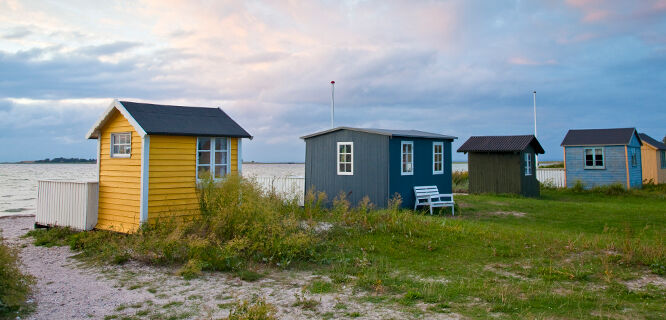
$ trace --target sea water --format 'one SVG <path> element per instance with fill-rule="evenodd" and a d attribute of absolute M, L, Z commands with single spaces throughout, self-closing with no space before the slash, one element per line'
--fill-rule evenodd
<path fill-rule="evenodd" d="M 97 181 L 97 164 L 0 164 L 0 215 L 34 214 L 36 209 L 36 201 L 38 180 L 46 180 Z M 296 177 L 304 177 L 304 163 L 290 164 L 271 164 L 245 163 L 241 167 L 244 176 Z M 453 163 L 453 171 L 467 171 L 467 163 Z"/>

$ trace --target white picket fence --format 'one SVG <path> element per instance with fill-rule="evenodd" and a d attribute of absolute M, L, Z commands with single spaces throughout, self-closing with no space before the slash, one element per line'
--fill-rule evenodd
<path fill-rule="evenodd" d="M 265 192 L 271 192 L 291 198 L 298 197 L 300 206 L 304 204 L 304 200 L 305 181 L 304 177 L 295 176 L 289 177 L 259 176 L 251 176 L 262 188 Z M 537 171 L 537 179 L 541 182 L 556 187 L 565 187 L 565 172 L 563 168 L 539 168 Z"/>
<path fill-rule="evenodd" d="M 560 188 L 566 187 L 565 184 L 565 168 L 537 168 L 537 180 L 542 183 L 552 186 Z"/>
<path fill-rule="evenodd" d="M 265 192 L 273 192 L 277 194 L 291 199 L 292 198 L 297 197 L 300 205 L 304 205 L 305 178 L 297 176 L 286 177 L 264 176 L 252 176 L 248 178 L 254 179 Z"/>

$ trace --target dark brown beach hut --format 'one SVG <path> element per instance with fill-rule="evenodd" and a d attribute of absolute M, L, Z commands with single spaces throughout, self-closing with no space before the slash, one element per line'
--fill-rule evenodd
<path fill-rule="evenodd" d="M 538 197 L 540 193 L 540 187 L 536 177 L 536 169 L 535 158 L 536 154 L 545 154 L 544 150 L 534 135 L 521 135 L 517 136 L 472 136 L 456 151 L 468 153 L 469 193 L 513 193 L 531 197 Z"/>

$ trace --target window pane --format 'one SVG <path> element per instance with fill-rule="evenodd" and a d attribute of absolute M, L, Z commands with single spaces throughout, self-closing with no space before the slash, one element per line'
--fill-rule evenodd
<path fill-rule="evenodd" d="M 594 149 L 595 153 L 597 156 L 601 156 L 602 154 L 602 149 Z"/>
<path fill-rule="evenodd" d="M 211 148 L 211 139 L 209 138 L 199 138 L 198 141 L 198 149 L 201 150 L 210 150 Z"/>
<path fill-rule="evenodd" d="M 339 166 L 339 171 L 341 172 L 345 172 L 345 165 L 344 163 L 340 163 Z"/>
<path fill-rule="evenodd" d="M 215 152 L 215 164 L 226 164 L 226 152 Z"/>
<path fill-rule="evenodd" d="M 412 165 L 411 163 L 407 163 L 406 166 L 407 169 L 406 172 L 411 172 L 412 170 Z"/>
<path fill-rule="evenodd" d="M 340 144 L 338 148 L 339 148 L 338 154 L 339 153 L 344 153 L 345 151 L 345 146 L 341 144 L 341 146 Z"/>
<path fill-rule="evenodd" d="M 346 151 L 347 153 L 351 153 L 352 151 L 352 145 L 346 145 Z"/>
<path fill-rule="evenodd" d="M 215 166 L 215 178 L 221 178 L 225 176 L 226 174 L 226 166 Z"/>
<path fill-rule="evenodd" d="M 210 152 L 208 151 L 204 151 L 206 152 L 198 152 L 199 164 L 210 164 Z"/>
<path fill-rule="evenodd" d="M 351 154 L 347 154 L 346 157 L 345 161 L 351 163 L 352 159 L 352 158 Z"/>
<path fill-rule="evenodd" d="M 351 163 L 347 163 L 346 165 L 345 163 L 345 169 L 346 171 L 344 172 L 348 172 L 351 173 L 352 171 L 351 167 Z"/>
<path fill-rule="evenodd" d="M 215 150 L 227 150 L 227 139 L 225 138 L 216 138 L 215 141 Z"/>
<path fill-rule="evenodd" d="M 210 169 L 208 166 L 199 166 L 197 169 L 197 178 L 201 179 L 207 176 Z"/>

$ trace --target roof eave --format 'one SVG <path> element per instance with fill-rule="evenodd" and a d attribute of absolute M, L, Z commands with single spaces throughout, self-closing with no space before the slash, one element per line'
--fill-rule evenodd
<path fill-rule="evenodd" d="M 115 98 L 113 101 L 98 120 L 88 132 L 86 135 L 86 139 L 98 139 L 100 132 L 101 128 L 105 125 L 112 113 L 114 109 L 118 110 L 126 119 L 132 126 L 141 137 L 145 136 L 147 134 L 145 131 L 121 103 Z"/>

